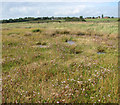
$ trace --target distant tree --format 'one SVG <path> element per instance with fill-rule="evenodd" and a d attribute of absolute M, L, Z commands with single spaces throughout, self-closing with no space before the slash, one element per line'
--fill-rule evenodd
<path fill-rule="evenodd" d="M 54 16 L 50 17 L 53 19 L 54 19 Z"/>
<path fill-rule="evenodd" d="M 94 15 L 92 18 L 93 19 L 95 19 Z"/>
<path fill-rule="evenodd" d="M 49 19 L 49 17 L 43 17 L 43 20 L 45 20 Z"/>
<path fill-rule="evenodd" d="M 102 18 L 104 18 L 103 14 L 102 13 Z"/>
<path fill-rule="evenodd" d="M 79 17 L 55 17 L 51 16 L 53 17 L 40 17 L 36 18 L 32 17 L 27 17 L 15 19 L 1 20 L 0 23 L 2 22 L 3 23 L 8 23 L 21 22 L 33 22 L 31 23 L 35 22 L 39 22 L 37 23 L 44 22 L 50 22 L 50 20 L 55 20 L 54 19 L 57 21 L 58 19 L 59 21 L 64 19 L 66 21 L 86 21 L 81 15 L 80 19 Z M 51 22 L 52 22 L 53 21 L 51 21 Z"/>
<path fill-rule="evenodd" d="M 91 19 L 91 17 L 86 17 L 86 19 Z"/>
<path fill-rule="evenodd" d="M 110 18 L 115 18 L 113 16 Z"/>
<path fill-rule="evenodd" d="M 97 17 L 100 18 L 100 16 Z"/>
<path fill-rule="evenodd" d="M 83 16 L 80 16 L 80 19 L 83 19 Z"/>
<path fill-rule="evenodd" d="M 13 21 L 13 19 L 9 19 L 9 22 L 12 23 Z"/>

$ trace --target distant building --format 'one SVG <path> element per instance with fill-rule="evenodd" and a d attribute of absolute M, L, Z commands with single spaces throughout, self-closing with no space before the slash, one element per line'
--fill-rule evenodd
<path fill-rule="evenodd" d="M 106 18 L 104 19 L 111 18 L 107 16 L 103 18 Z"/>

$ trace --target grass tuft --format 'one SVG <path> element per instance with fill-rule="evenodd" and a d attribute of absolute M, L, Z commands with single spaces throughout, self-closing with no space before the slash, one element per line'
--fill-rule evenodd
<path fill-rule="evenodd" d="M 33 32 L 43 32 L 39 29 L 35 29 L 33 30 L 31 31 Z"/>

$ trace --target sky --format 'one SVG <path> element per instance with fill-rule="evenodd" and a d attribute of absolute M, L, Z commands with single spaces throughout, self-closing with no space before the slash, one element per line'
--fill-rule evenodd
<path fill-rule="evenodd" d="M 15 2 L 15 0 L 5 0 L 1 2 L 0 3 L 2 5 L 1 7 L 0 16 L 0 20 L 3 19 L 17 18 L 26 17 L 41 17 L 50 16 L 48 17 L 54 16 L 58 17 L 59 16 L 63 16 L 61 17 L 68 16 L 74 16 L 76 17 L 81 16 L 85 17 L 94 16 L 101 16 L 103 14 L 105 16 L 111 16 L 118 17 L 118 4 L 117 0 L 106 0 L 106 2 L 102 2 L 104 1 L 102 0 L 96 2 L 93 0 L 88 2 L 88 0 L 84 0 L 84 3 L 83 0 L 79 0 L 79 3 L 78 0 L 71 0 L 67 1 L 63 0 L 59 0 L 56 2 L 53 0 L 49 0 L 49 2 L 46 1 L 48 0 L 44 0 L 44 3 L 43 0 L 37 0 L 36 2 L 32 0 L 29 0 L 29 2 L 26 0 L 24 0 L 24 2 L 21 0 L 18 1 L 20 2 Z"/>

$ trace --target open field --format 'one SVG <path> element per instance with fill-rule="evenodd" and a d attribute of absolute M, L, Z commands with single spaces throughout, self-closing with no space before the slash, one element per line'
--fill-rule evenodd
<path fill-rule="evenodd" d="M 106 18 L 101 18 L 99 19 L 84 19 L 88 22 L 117 22 L 118 20 L 118 18 L 110 18 L 104 19 Z"/>
<path fill-rule="evenodd" d="M 3 24 L 2 29 L 2 64 L 3 84 L 2 89 L 3 97 L 2 101 L 8 103 L 12 102 L 13 103 L 46 103 L 44 102 L 50 103 L 54 102 L 55 103 L 118 103 L 118 73 L 117 69 L 118 57 L 118 23 L 116 22 L 107 23 L 81 22 L 63 22 L 61 23 L 11 23 Z"/>

